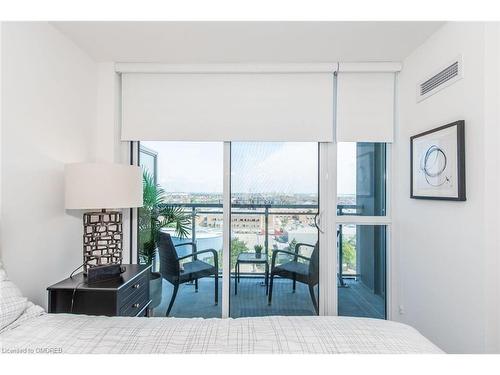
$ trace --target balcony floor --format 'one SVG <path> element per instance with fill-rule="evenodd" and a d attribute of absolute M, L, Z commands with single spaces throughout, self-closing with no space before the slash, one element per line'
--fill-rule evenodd
<path fill-rule="evenodd" d="M 353 279 L 346 279 L 343 280 L 348 287 L 346 288 L 338 288 L 338 311 L 340 316 L 370 317 L 373 318 L 385 319 L 385 300 L 380 296 L 375 294 L 362 283 Z"/>
<path fill-rule="evenodd" d="M 231 278 L 231 317 L 279 315 L 314 315 L 314 310 L 307 286 L 298 282 L 295 294 L 292 290 L 292 284 L 291 280 L 276 278 L 274 282 L 272 305 L 268 307 L 263 278 L 242 278 L 238 287 L 238 294 L 234 296 L 234 279 Z M 219 305 L 215 306 L 213 301 L 214 295 L 213 279 L 209 278 L 199 279 L 199 292 L 195 292 L 194 284 L 184 284 L 179 287 L 178 294 L 170 315 L 174 317 L 199 317 L 208 318 L 221 316 L 222 294 L 222 282 L 219 278 Z M 361 283 L 353 280 L 346 280 L 349 286 L 348 288 L 339 288 L 339 315 L 384 318 L 384 302 L 382 298 L 375 295 Z M 159 306 L 153 310 L 153 316 L 164 316 L 174 287 L 163 279 L 162 287 L 163 291 L 162 300 Z"/>

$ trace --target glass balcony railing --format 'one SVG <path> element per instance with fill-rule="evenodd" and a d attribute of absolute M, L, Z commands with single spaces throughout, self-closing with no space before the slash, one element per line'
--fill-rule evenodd
<path fill-rule="evenodd" d="M 237 256 L 243 252 L 255 252 L 255 246 L 262 246 L 262 256 L 270 259 L 273 249 L 286 249 L 294 246 L 294 242 L 304 242 L 314 244 L 317 240 L 317 231 L 314 224 L 314 217 L 317 211 L 317 205 L 312 204 L 286 205 L 264 204 L 249 204 L 233 203 L 231 215 L 231 268 L 233 272 Z M 176 237 L 172 228 L 171 232 L 174 243 L 196 242 L 198 250 L 202 250 L 211 248 L 218 251 L 220 259 L 222 259 L 223 218 L 222 204 L 206 203 L 180 203 L 168 205 L 183 208 L 191 217 L 191 228 L 187 238 Z M 261 275 L 265 272 L 263 266 L 248 264 L 241 268 L 241 275 Z M 187 255 L 191 251 L 191 247 L 178 247 L 179 256 Z M 209 254 L 206 259 L 198 258 L 210 263 Z M 222 262 L 219 263 L 220 270 L 222 273 Z"/>
<path fill-rule="evenodd" d="M 231 271 L 234 272 L 234 268 L 238 255 L 243 252 L 255 252 L 255 246 L 262 247 L 262 255 L 270 260 L 273 249 L 293 249 L 296 242 L 307 243 L 314 245 L 318 239 L 318 232 L 315 226 L 315 216 L 319 207 L 315 204 L 253 204 L 233 203 L 231 213 Z M 191 227 L 186 238 L 176 237 L 174 228 L 165 230 L 171 233 L 174 243 L 195 242 L 198 250 L 215 249 L 219 254 L 219 259 L 222 259 L 224 225 L 223 218 L 222 203 L 169 203 L 168 206 L 181 207 L 191 218 Z M 242 275 L 253 276 L 263 276 L 265 266 L 257 264 L 247 264 L 242 266 L 240 271 Z M 337 209 L 338 215 L 356 215 L 361 211 L 362 207 L 354 205 L 338 205 Z M 180 257 L 189 254 L 192 250 L 191 246 L 181 247 L 176 248 Z M 342 279 L 342 274 L 355 274 L 355 270 L 350 269 L 344 264 L 339 274 Z M 211 254 L 207 252 L 206 259 L 201 257 L 198 259 L 211 263 Z M 341 232 L 339 240 L 340 248 L 345 248 Z M 219 261 L 219 269 L 222 274 L 222 261 Z M 287 261 L 285 256 L 277 262 Z"/>

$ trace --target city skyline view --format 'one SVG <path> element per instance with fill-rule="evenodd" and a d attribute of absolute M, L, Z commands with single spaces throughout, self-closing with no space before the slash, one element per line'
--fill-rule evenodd
<path fill-rule="evenodd" d="M 245 194 L 290 196 L 304 194 L 318 194 L 318 144 L 310 142 L 233 142 L 231 146 L 231 194 Z M 140 144 L 157 153 L 158 162 L 157 181 L 169 195 L 191 194 L 195 195 L 206 194 L 212 196 L 218 194 L 222 195 L 223 177 L 223 142 L 175 142 L 145 141 Z M 339 196 L 355 194 L 356 184 L 356 148 L 354 143 L 339 143 L 337 147 L 338 153 L 338 179 L 337 188 Z"/>

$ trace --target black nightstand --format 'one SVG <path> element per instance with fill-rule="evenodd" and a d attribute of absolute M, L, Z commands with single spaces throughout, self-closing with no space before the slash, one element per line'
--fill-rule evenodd
<path fill-rule="evenodd" d="M 47 288 L 48 292 L 48 313 L 69 313 L 93 315 L 120 316 L 148 316 L 148 307 L 151 302 L 149 292 L 150 266 L 130 264 L 122 264 L 127 268 L 119 280 L 105 281 L 88 286 L 82 272 Z"/>

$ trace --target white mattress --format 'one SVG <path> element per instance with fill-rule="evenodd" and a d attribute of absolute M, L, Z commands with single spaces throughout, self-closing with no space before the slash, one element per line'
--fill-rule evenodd
<path fill-rule="evenodd" d="M 64 353 L 375 353 L 443 353 L 437 347 L 411 327 L 400 323 L 373 319 L 338 317 L 285 317 L 279 316 L 256 318 L 222 319 L 199 319 L 103 317 L 62 314 L 46 314 L 27 320 L 18 326 L 0 334 L 0 346 L 3 352 L 21 351 L 38 352 L 49 349 Z"/>

